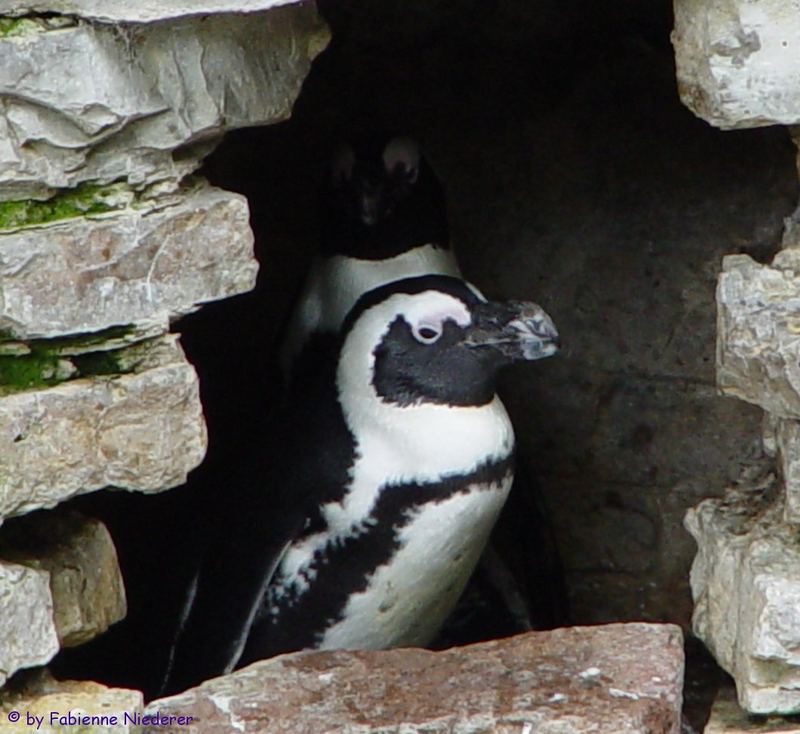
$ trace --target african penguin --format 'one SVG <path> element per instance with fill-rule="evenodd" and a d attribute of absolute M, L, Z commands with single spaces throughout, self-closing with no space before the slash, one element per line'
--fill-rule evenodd
<path fill-rule="evenodd" d="M 372 134 L 352 144 L 342 143 L 333 153 L 327 173 L 320 188 L 319 205 L 320 252 L 314 259 L 286 332 L 281 358 L 284 373 L 291 382 L 295 361 L 311 337 L 337 332 L 350 308 L 365 292 L 386 283 L 403 278 L 431 274 L 460 276 L 458 265 L 450 249 L 444 192 L 435 174 L 421 153 L 418 144 L 409 137 Z"/>
<path fill-rule="evenodd" d="M 251 454 L 254 470 L 242 467 L 237 481 L 248 483 L 248 490 L 236 492 L 237 506 L 217 521 L 224 526 L 224 539 L 208 551 L 193 590 L 193 599 L 172 652 L 167 693 L 274 654 L 306 648 L 380 648 L 428 644 L 454 606 L 477 562 L 512 483 L 514 435 L 510 420 L 495 392 L 497 370 L 512 362 L 537 360 L 554 354 L 559 344 L 556 328 L 540 306 L 525 302 L 488 303 L 472 285 L 448 276 L 424 276 L 392 282 L 366 293 L 350 311 L 338 335 L 336 357 L 320 367 L 317 380 L 296 393 L 273 451 Z"/>

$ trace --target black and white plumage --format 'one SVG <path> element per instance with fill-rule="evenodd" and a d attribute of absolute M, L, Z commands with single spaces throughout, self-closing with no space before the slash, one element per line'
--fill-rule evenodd
<path fill-rule="evenodd" d="M 414 140 L 409 137 L 374 134 L 351 144 L 342 144 L 335 150 L 321 187 L 319 207 L 320 252 L 313 260 L 304 286 L 290 320 L 281 357 L 285 373 L 291 378 L 295 361 L 309 340 L 318 335 L 335 333 L 359 297 L 371 289 L 402 278 L 433 274 L 460 277 L 459 267 L 449 245 L 445 197 L 439 181 Z"/>
<path fill-rule="evenodd" d="M 321 366 L 317 379 L 298 392 L 285 417 L 279 441 L 272 452 L 255 455 L 255 471 L 241 473 L 249 487 L 246 507 L 238 506 L 230 519 L 220 518 L 228 540 L 210 549 L 196 581 L 192 603 L 175 647 L 168 691 L 274 654 L 304 648 L 378 648 L 429 643 L 453 607 L 476 563 L 512 483 L 514 435 L 511 423 L 493 388 L 497 371 L 505 364 L 549 356 L 557 350 L 557 332 L 544 310 L 532 303 L 487 303 L 474 288 L 453 277 L 429 276 L 396 281 L 365 294 L 349 314 L 340 332 L 335 360 Z"/>

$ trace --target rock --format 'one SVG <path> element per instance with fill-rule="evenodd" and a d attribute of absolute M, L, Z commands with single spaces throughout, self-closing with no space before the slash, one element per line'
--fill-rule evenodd
<path fill-rule="evenodd" d="M 558 629 L 437 652 L 411 648 L 386 651 L 336 651 L 295 653 L 263 661 L 170 698 L 154 701 L 145 709 L 148 714 L 193 716 L 189 725 L 144 726 L 144 733 L 190 732 L 213 734 L 224 732 L 340 732 L 344 734 L 435 732 L 496 732 L 500 734 L 576 734 L 580 732 L 679 733 L 683 672 L 682 634 L 678 626 L 635 623 Z"/>
<path fill-rule="evenodd" d="M 793 420 L 781 420 L 778 425 L 777 436 L 777 442 L 781 473 L 785 489 L 784 520 L 789 523 L 800 524 L 800 422 Z"/>
<path fill-rule="evenodd" d="M 717 384 L 724 393 L 757 404 L 778 417 L 800 419 L 800 302 L 800 250 L 792 248 L 779 251 L 771 265 L 760 265 L 746 255 L 725 256 L 717 290 Z"/>
<path fill-rule="evenodd" d="M 143 697 L 140 691 L 117 688 L 109 688 L 97 683 L 88 681 L 55 681 L 45 670 L 38 670 L 27 676 L 10 690 L 4 691 L 0 708 L 0 734 L 19 734 L 26 731 L 36 731 L 40 734 L 74 734 L 78 732 L 90 732 L 94 734 L 137 734 L 140 730 L 138 723 L 143 707 Z M 95 717 L 89 724 L 69 723 L 69 715 Z M 20 713 L 21 718 L 17 724 L 9 722 L 8 715 L 13 711 Z"/>
<path fill-rule="evenodd" d="M 0 201 L 49 196 L 54 188 L 71 188 L 85 181 L 109 182 L 121 180 L 137 186 L 165 179 L 179 180 L 195 169 L 227 129 L 273 123 L 287 118 L 312 61 L 328 42 L 328 34 L 312 2 L 285 4 L 250 2 L 251 10 L 264 10 L 255 16 L 242 13 L 229 2 L 204 3 L 191 9 L 188 3 L 169 2 L 160 21 L 161 3 L 151 2 L 139 10 L 100 0 L 87 5 L 87 15 L 113 21 L 108 23 L 76 22 L 34 26 L 32 32 L 0 35 Z M 83 2 L 30 3 L 37 12 L 63 12 L 83 16 Z M 17 3 L 2 3 L 14 16 L 25 10 Z"/>
<path fill-rule="evenodd" d="M 223 13 L 246 14 L 264 11 L 284 5 L 295 3 L 298 0 L 141 0 L 134 4 L 121 4 L 113 0 L 0 0 L 0 15 L 23 16 L 33 13 L 56 13 L 109 22 L 142 23 L 185 17 L 210 15 Z"/>
<path fill-rule="evenodd" d="M 750 712 L 760 714 L 800 713 L 800 542 L 796 527 L 783 522 L 783 509 L 775 476 L 767 476 L 759 483 L 729 489 L 724 498 L 706 500 L 686 514 L 685 525 L 698 544 L 698 552 L 691 570 L 691 584 L 695 605 L 693 631 L 709 648 L 720 665 L 736 679 L 739 703 Z"/>
<path fill-rule="evenodd" d="M 773 415 L 765 411 L 762 420 L 762 446 L 764 454 L 768 457 L 773 458 L 777 456 L 778 448 L 778 428 L 781 421 Z"/>
<path fill-rule="evenodd" d="M 672 38 L 675 51 L 678 85 L 681 99 L 693 112 L 713 125 L 725 129 L 780 124 L 788 125 L 800 123 L 800 95 L 798 89 L 800 62 L 796 52 L 800 29 L 800 18 L 795 7 L 783 0 L 722 0 L 712 3 L 702 0 L 674 0 L 675 23 Z"/>
<path fill-rule="evenodd" d="M 104 632 L 110 625 L 124 618 L 127 610 L 124 586 L 113 541 L 106 527 L 99 521 L 86 518 L 73 513 L 37 513 L 6 523 L 0 532 L 0 558 L 48 572 L 55 625 L 60 646 L 67 647 L 81 644 Z"/>
<path fill-rule="evenodd" d="M 196 373 L 183 354 L 175 334 L 166 336 L 123 350 L 134 363 L 129 374 L 94 377 L 68 381 L 51 388 L 19 392 L 0 399 L 0 518 L 20 514 L 53 506 L 73 496 L 110 486 L 153 493 L 185 483 L 187 473 L 203 460 L 207 440 Z"/>
<path fill-rule="evenodd" d="M 59 647 L 53 616 L 53 608 L 47 572 L 12 563 L 0 562 L 0 660 L 0 686 L 17 670 L 47 663 L 58 651 Z"/>
<path fill-rule="evenodd" d="M 253 257 L 253 236 L 249 228 L 247 203 L 244 197 L 207 186 L 201 186 L 187 194 L 179 204 L 154 211 L 127 210 L 99 219 L 76 218 L 62 223 L 0 235 L 0 330 L 21 339 L 98 331 L 112 326 L 172 319 L 196 309 L 196 304 L 226 297 L 254 288 L 257 264 Z"/>
<path fill-rule="evenodd" d="M 756 718 L 750 715 L 737 704 L 735 690 L 724 685 L 719 691 L 714 701 L 708 722 L 702 734 L 800 734 L 800 723 L 776 717 Z"/>

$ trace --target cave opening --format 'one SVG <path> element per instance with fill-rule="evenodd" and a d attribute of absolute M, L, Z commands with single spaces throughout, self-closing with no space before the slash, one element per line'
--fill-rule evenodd
<path fill-rule="evenodd" d="M 332 143 L 375 127 L 415 136 L 446 189 L 452 243 L 466 276 L 491 297 L 537 300 L 559 326 L 564 345 L 561 355 L 532 369 L 514 369 L 504 379 L 503 396 L 516 428 L 521 467 L 536 483 L 559 550 L 568 609 L 554 623 L 589 624 L 626 620 L 671 621 L 689 629 L 692 608 L 687 575 L 696 546 L 681 525 L 684 511 L 737 479 L 743 467 L 761 461 L 758 408 L 717 395 L 714 378 L 715 283 L 722 256 L 739 251 L 765 262 L 778 248 L 784 219 L 794 208 L 797 185 L 791 142 L 779 128 L 721 133 L 694 117 L 678 101 L 670 37 L 671 4 L 616 1 L 601 8 L 589 2 L 379 3 L 328 1 L 318 3 L 334 34 L 329 48 L 315 61 L 290 120 L 274 126 L 230 133 L 207 161 L 204 172 L 213 184 L 247 195 L 261 270 L 256 292 L 204 307 L 174 325 L 199 376 L 210 437 L 210 454 L 185 487 L 154 498 L 107 492 L 78 499 L 73 504 L 107 520 L 114 535 L 128 588 L 130 616 L 92 644 L 62 654 L 55 670 L 154 692 L 171 616 L 175 614 L 178 572 L 164 560 L 193 550 L 191 513 L 198 512 L 193 495 L 215 496 L 208 479 L 260 425 L 280 397 L 275 344 L 315 247 L 315 186 Z M 502 527 L 501 552 L 531 601 L 539 593 L 525 571 L 530 566 L 530 497 L 515 495 Z M 475 601 L 483 628 L 469 631 L 475 640 L 514 632 L 500 601 L 490 594 Z"/>

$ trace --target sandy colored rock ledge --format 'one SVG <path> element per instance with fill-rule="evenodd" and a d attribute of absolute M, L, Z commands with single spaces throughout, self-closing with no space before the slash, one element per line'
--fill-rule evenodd
<path fill-rule="evenodd" d="M 800 59 L 797 52 L 800 41 L 800 15 L 795 4 L 784 0 L 715 0 L 674 0 L 675 24 L 672 39 L 675 52 L 678 84 L 681 100 L 698 116 L 719 128 L 745 128 L 775 124 L 797 124 L 800 120 Z"/>
<path fill-rule="evenodd" d="M 559 629 L 551 632 L 539 632 L 438 652 L 415 649 L 360 652 L 342 651 L 297 653 L 259 662 L 233 674 L 213 680 L 177 696 L 152 702 L 145 712 L 167 715 L 193 715 L 190 726 L 144 726 L 144 733 L 204 734 L 272 732 L 359 734 L 401 734 L 446 732 L 516 734 L 573 734 L 595 732 L 622 734 L 679 734 L 683 673 L 682 633 L 677 626 L 636 623 Z"/>
<path fill-rule="evenodd" d="M 698 552 L 691 569 L 691 584 L 695 607 L 693 622 L 694 632 L 709 648 L 720 665 L 736 679 L 739 704 L 750 712 L 758 714 L 800 714 L 800 546 L 800 536 L 795 526 L 785 523 L 777 479 L 767 475 L 760 482 L 748 483 L 729 489 L 723 499 L 707 499 L 686 514 L 685 525 L 698 544 Z"/>
<path fill-rule="evenodd" d="M 702 734 L 800 734 L 800 722 L 777 717 L 754 716 L 749 714 L 738 705 L 734 688 L 723 686 L 719 691 L 716 697 L 706 726 Z"/>
<path fill-rule="evenodd" d="M 183 484 L 189 471 L 203 460 L 207 442 L 196 373 L 183 354 L 176 335 L 169 334 L 130 349 L 143 351 L 133 372 L 123 375 L 78 379 L 45 389 L 20 392 L 0 398 L 0 517 L 19 515 L 41 508 L 50 508 L 73 496 L 110 486 L 146 492 L 156 492 Z"/>
<path fill-rule="evenodd" d="M 0 531 L 0 558 L 48 572 L 55 624 L 60 646 L 67 647 L 81 644 L 104 632 L 110 625 L 124 618 L 127 610 L 124 586 L 115 548 L 109 532 L 100 521 L 83 517 L 76 513 L 46 512 L 37 513 L 6 523 Z"/>
<path fill-rule="evenodd" d="M 135 187 L 164 179 L 179 180 L 197 168 L 225 131 L 239 127 L 270 124 L 287 118 L 313 58 L 327 45 L 329 35 L 312 2 L 277 5 L 249 2 L 256 15 L 233 11 L 232 2 L 195 3 L 150 3 L 86 2 L 86 14 L 103 16 L 109 23 L 83 21 L 34 32 L 0 36 L 0 201 L 49 195 L 53 189 L 73 188 L 86 180 L 104 184 L 123 179 Z M 38 2 L 33 5 L 38 12 L 62 12 L 83 17 L 83 2 Z M 24 6 L 3 1 L 0 10 L 18 15 Z"/>
<path fill-rule="evenodd" d="M 36 670 L 14 681 L 13 688 L 3 691 L 0 703 L 0 734 L 21 734 L 35 731 L 39 734 L 75 734 L 79 732 L 89 734 L 138 734 L 140 727 L 130 721 L 142 713 L 143 699 L 141 692 L 129 689 L 111 688 L 89 681 L 56 681 L 44 670 Z M 70 712 L 74 715 L 93 716 L 107 723 L 84 726 L 59 722 L 59 718 L 67 716 Z M 9 723 L 8 714 L 16 711 L 22 715 L 18 723 Z"/>
<path fill-rule="evenodd" d="M 198 304 L 252 290 L 258 267 L 253 255 L 253 236 L 249 227 L 247 202 L 242 196 L 204 185 L 188 192 L 179 204 L 154 211 L 127 210 L 101 219 L 74 219 L 47 227 L 28 229 L 0 236 L 0 331 L 21 339 L 98 331 L 114 326 L 173 319 L 195 310 Z"/>
<path fill-rule="evenodd" d="M 53 606 L 49 583 L 49 573 L 18 564 L 0 562 L 0 659 L 0 686 L 17 670 L 47 663 L 58 651 L 59 645 L 53 617 Z"/>

